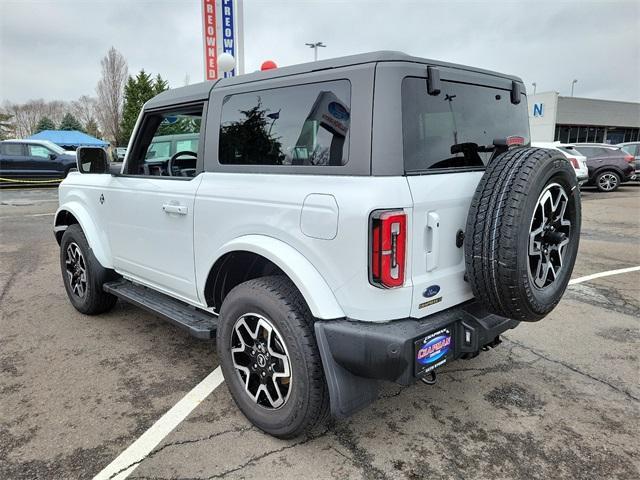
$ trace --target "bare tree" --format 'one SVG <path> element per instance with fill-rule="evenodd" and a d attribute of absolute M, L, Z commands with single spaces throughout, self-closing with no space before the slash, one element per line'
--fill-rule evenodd
<path fill-rule="evenodd" d="M 117 145 L 120 140 L 120 124 L 122 116 L 124 93 L 124 88 L 128 75 L 128 70 L 127 63 L 123 55 L 112 46 L 106 56 L 101 60 L 102 72 L 102 76 L 98 83 L 96 90 L 98 106 L 96 113 L 103 132 L 107 139 Z"/>
<path fill-rule="evenodd" d="M 72 101 L 70 107 L 70 111 L 79 121 L 85 128 L 93 119 L 95 122 L 97 107 L 97 100 L 94 98 L 83 94 L 78 100 Z"/>
<path fill-rule="evenodd" d="M 42 112 L 42 116 L 46 116 L 50 118 L 57 126 L 61 123 L 63 116 L 69 111 L 70 107 L 69 103 L 64 101 L 56 100 L 48 102 L 44 105 L 44 111 Z"/>
<path fill-rule="evenodd" d="M 34 133 L 40 118 L 46 114 L 46 110 L 47 104 L 41 98 L 36 100 L 30 100 L 23 104 L 14 104 L 9 102 L 5 102 L 4 107 L 5 112 L 12 116 L 11 130 L 12 136 L 19 138 L 24 138 Z"/>

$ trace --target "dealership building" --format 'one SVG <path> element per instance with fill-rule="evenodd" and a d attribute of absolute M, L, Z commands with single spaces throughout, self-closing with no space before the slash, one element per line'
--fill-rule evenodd
<path fill-rule="evenodd" d="M 640 141 L 640 103 L 602 100 L 562 96 L 557 92 L 545 92 L 528 96 L 528 101 L 531 136 L 532 141 L 545 142 L 560 141 L 564 143 L 593 142 L 615 144 L 623 142 Z"/>

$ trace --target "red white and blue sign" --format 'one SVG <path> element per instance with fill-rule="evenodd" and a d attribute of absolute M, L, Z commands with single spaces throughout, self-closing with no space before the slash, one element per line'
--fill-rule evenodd
<path fill-rule="evenodd" d="M 227 53 L 236 58 L 236 37 L 234 31 L 235 27 L 234 12 L 234 4 L 233 0 L 222 0 L 221 8 L 222 30 L 222 48 L 223 52 Z M 235 69 L 224 73 L 224 77 L 231 77 L 235 75 Z"/>
<path fill-rule="evenodd" d="M 232 71 L 224 72 L 224 76 L 228 77 L 243 73 L 244 68 L 243 47 L 242 43 L 243 31 L 243 0 L 201 0 L 202 4 L 203 34 L 205 80 L 215 80 L 223 75 L 218 60 L 222 53 L 227 53 L 234 58 L 236 67 Z"/>

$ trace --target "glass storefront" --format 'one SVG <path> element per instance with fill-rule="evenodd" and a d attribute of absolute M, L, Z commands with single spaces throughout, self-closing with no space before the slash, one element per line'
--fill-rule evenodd
<path fill-rule="evenodd" d="M 636 141 L 640 139 L 640 128 L 618 128 L 590 126 L 556 125 L 554 140 L 564 143 L 581 143 L 585 142 L 594 143 L 608 143 L 613 144 Z"/>

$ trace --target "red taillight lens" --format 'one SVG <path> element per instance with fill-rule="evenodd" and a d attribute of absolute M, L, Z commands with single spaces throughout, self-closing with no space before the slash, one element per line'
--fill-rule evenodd
<path fill-rule="evenodd" d="M 371 244 L 370 271 L 370 280 L 373 285 L 388 288 L 398 287 L 404 285 L 406 249 L 406 214 L 401 210 L 383 210 L 372 212 L 370 226 Z"/>
<path fill-rule="evenodd" d="M 525 144 L 525 138 L 521 136 L 508 136 L 506 139 L 506 143 L 507 147 L 521 146 Z"/>
<path fill-rule="evenodd" d="M 576 158 L 570 157 L 568 159 L 574 168 L 575 169 L 579 169 L 579 164 Z"/>
<path fill-rule="evenodd" d="M 635 161 L 635 157 L 632 155 L 626 155 L 624 158 L 624 160 L 628 163 L 634 163 Z"/>

